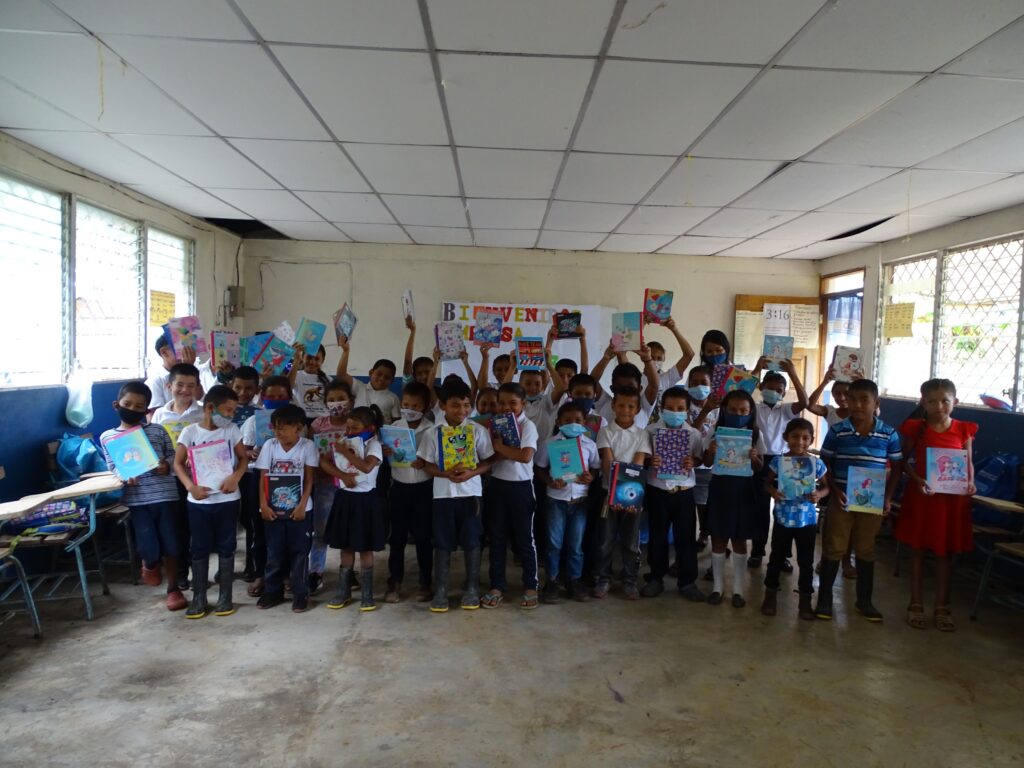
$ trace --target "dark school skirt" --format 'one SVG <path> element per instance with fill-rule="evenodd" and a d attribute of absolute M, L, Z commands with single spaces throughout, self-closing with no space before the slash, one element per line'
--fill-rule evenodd
<path fill-rule="evenodd" d="M 352 550 L 360 552 L 373 551 L 381 551 L 385 548 L 386 530 L 383 512 L 376 491 L 354 492 L 339 488 L 336 493 L 328 521 L 325 538 L 330 548 Z"/>
<path fill-rule="evenodd" d="M 754 491 L 754 478 L 730 476 L 712 475 L 708 491 L 707 514 L 707 531 L 713 538 L 742 540 L 751 538 L 755 535 L 756 499 Z"/>

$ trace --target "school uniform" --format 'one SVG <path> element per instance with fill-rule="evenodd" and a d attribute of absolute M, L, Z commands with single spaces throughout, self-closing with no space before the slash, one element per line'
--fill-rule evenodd
<path fill-rule="evenodd" d="M 761 470 L 755 476 L 756 511 L 750 556 L 756 558 L 765 557 L 771 524 L 771 515 L 772 499 L 764 490 L 764 480 L 771 458 L 785 454 L 788 449 L 784 436 L 785 429 L 789 422 L 799 415 L 793 412 L 792 403 L 781 402 L 773 406 L 761 402 L 756 404 L 755 414 L 758 428 L 765 445 L 764 463 Z M 787 550 L 784 556 L 788 557 L 791 550 Z"/>
<path fill-rule="evenodd" d="M 385 545 L 386 531 L 385 521 L 377 493 L 377 476 L 383 456 L 381 444 L 375 436 L 364 442 L 363 458 L 376 457 L 378 464 L 368 473 L 356 472 L 356 485 L 351 488 L 344 486 L 337 489 L 327 528 L 326 536 L 329 546 L 333 548 L 359 552 L 382 551 Z"/>
<path fill-rule="evenodd" d="M 707 524 L 710 536 L 719 539 L 747 540 L 752 538 L 756 530 L 756 507 L 755 482 L 754 477 L 735 476 L 718 474 L 712 466 L 712 476 L 709 488 Z M 763 438 L 759 433 L 753 446 L 764 456 L 765 447 Z"/>
<path fill-rule="evenodd" d="M 652 414 L 657 403 L 648 402 L 645 392 L 641 390 L 639 395 L 640 407 L 634 418 L 634 425 L 644 430 L 650 422 Z M 614 422 L 615 416 L 612 406 L 613 394 L 605 389 L 594 405 L 594 411 L 604 418 L 609 424 Z"/>
<path fill-rule="evenodd" d="M 169 388 L 169 371 L 162 367 L 158 369 L 154 369 L 153 373 L 144 381 L 151 391 L 151 398 L 149 408 L 154 410 L 163 406 L 171 399 Z"/>
<path fill-rule="evenodd" d="M 418 580 L 421 587 L 430 588 L 433 565 L 432 520 L 433 482 L 424 470 L 407 467 L 392 467 L 393 479 L 390 498 L 389 582 L 397 585 L 403 582 L 405 574 L 405 549 L 410 533 L 413 537 L 419 573 Z M 422 418 L 414 428 L 404 419 L 399 419 L 393 426 L 413 430 L 417 449 L 417 453 L 434 426 L 428 419 Z"/>
<path fill-rule="evenodd" d="M 222 492 L 218 489 L 212 489 L 205 499 L 197 499 L 190 493 L 188 497 L 188 517 L 191 540 L 191 556 L 193 560 L 207 559 L 214 551 L 221 558 L 233 557 L 236 550 L 238 510 L 241 495 L 237 489 L 229 493 Z M 179 437 L 178 445 L 188 448 L 224 440 L 232 454 L 233 466 L 238 462 L 234 454 L 235 446 L 241 442 L 241 435 L 237 426 L 233 425 L 207 430 L 199 424 L 192 424 L 184 428 Z"/>
<path fill-rule="evenodd" d="M 251 564 L 253 577 L 263 579 L 267 566 L 268 550 L 265 523 L 260 512 L 259 495 L 259 473 L 254 462 L 250 462 L 239 486 L 241 494 L 240 517 L 244 525 L 248 524 L 249 531 L 246 540 L 248 549 L 246 558 L 247 566 Z M 243 445 L 250 448 L 255 447 L 257 442 L 255 416 L 249 416 L 240 427 Z M 261 405 L 258 410 L 263 410 Z"/>
<path fill-rule="evenodd" d="M 353 377 L 352 386 L 355 407 L 375 405 L 381 410 L 385 424 L 390 424 L 400 418 L 400 399 L 390 389 L 376 390 L 369 384 Z"/>
<path fill-rule="evenodd" d="M 524 414 L 535 426 L 538 436 L 536 449 L 538 455 L 545 450 L 545 444 L 552 434 L 556 411 L 552 408 L 551 395 L 553 386 L 550 381 L 537 400 L 525 402 Z M 533 482 L 534 513 L 533 536 L 539 563 L 544 561 L 547 539 L 547 529 L 546 484 L 534 475 Z"/>
<path fill-rule="evenodd" d="M 175 482 L 178 493 L 178 501 L 176 509 L 177 535 L 181 555 L 179 559 L 177 579 L 182 583 L 187 582 L 191 558 L 191 538 L 188 505 L 188 495 L 183 484 L 175 476 Z M 160 425 L 175 423 L 188 425 L 198 423 L 203 418 L 203 408 L 197 401 L 190 404 L 183 413 L 177 413 L 171 409 L 175 403 L 165 385 L 164 391 L 168 397 L 162 406 L 158 407 L 150 417 L 150 423 Z M 176 440 L 171 436 L 172 444 L 176 444 Z"/>

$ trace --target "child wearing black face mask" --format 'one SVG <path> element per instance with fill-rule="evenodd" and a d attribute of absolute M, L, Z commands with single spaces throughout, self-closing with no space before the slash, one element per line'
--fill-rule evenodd
<path fill-rule="evenodd" d="M 177 508 L 179 501 L 177 484 L 170 470 L 174 457 L 175 450 L 169 435 L 161 425 L 144 423 L 151 400 L 151 389 L 140 381 L 131 381 L 123 384 L 113 405 L 120 418 L 120 426 L 102 433 L 101 439 L 108 468 L 114 473 L 115 467 L 106 448 L 107 441 L 126 431 L 141 426 L 160 463 L 157 467 L 139 476 L 126 481 L 122 494 L 122 500 L 131 510 L 131 522 L 138 551 L 142 560 L 142 582 L 148 586 L 158 586 L 161 582 L 160 566 L 162 561 L 167 580 L 166 605 L 169 611 L 183 610 L 188 604 L 177 585 L 177 574 L 180 545 L 177 529 Z"/>

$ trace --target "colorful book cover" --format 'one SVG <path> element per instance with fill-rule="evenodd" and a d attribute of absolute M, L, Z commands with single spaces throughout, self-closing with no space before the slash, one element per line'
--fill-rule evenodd
<path fill-rule="evenodd" d="M 490 414 L 478 414 L 471 417 L 471 420 L 486 428 L 489 432 L 491 431 L 492 415 Z"/>
<path fill-rule="evenodd" d="M 119 433 L 103 442 L 103 447 L 114 464 L 116 475 L 123 480 L 128 480 L 142 475 L 158 466 L 159 460 L 142 427 L 136 426 Z"/>
<path fill-rule="evenodd" d="M 311 355 L 316 355 L 322 343 L 322 340 L 326 332 L 326 325 L 322 323 L 303 317 L 300 322 L 298 329 L 295 336 L 295 342 L 302 345 L 306 354 Z"/>
<path fill-rule="evenodd" d="M 338 344 L 341 345 L 341 338 L 351 339 L 357 322 L 357 318 L 346 303 L 334 313 L 332 320 L 336 334 Z"/>
<path fill-rule="evenodd" d="M 780 371 L 779 362 L 783 360 L 792 359 L 794 347 L 794 339 L 790 336 L 785 336 L 765 335 L 763 343 L 763 356 L 768 359 L 768 369 L 771 371 Z"/>
<path fill-rule="evenodd" d="M 412 462 L 416 460 L 416 445 L 415 434 L 412 429 L 384 425 L 381 430 L 381 436 L 384 447 L 390 448 L 392 452 L 389 461 L 392 467 L 403 468 L 409 468 Z"/>
<path fill-rule="evenodd" d="M 289 368 L 294 358 L 294 351 L 291 346 L 278 336 L 272 335 L 263 348 L 256 356 L 252 363 L 252 367 L 256 369 L 261 378 L 273 375 L 283 375 Z"/>
<path fill-rule="evenodd" d="M 563 312 L 557 313 L 553 316 L 553 322 L 556 327 L 556 339 L 568 339 L 579 338 L 581 334 L 579 329 L 582 323 L 582 312 Z"/>
<path fill-rule="evenodd" d="M 208 354 L 209 350 L 197 315 L 170 319 L 166 327 L 169 340 L 177 358 L 181 359 L 183 349 L 187 347 L 194 349 L 197 358 Z"/>
<path fill-rule="evenodd" d="M 519 426 L 515 416 L 511 412 L 507 413 L 495 414 L 491 420 L 491 430 L 492 434 L 500 438 L 505 445 L 518 448 L 521 444 L 521 436 Z"/>
<path fill-rule="evenodd" d="M 967 450 L 946 448 L 928 447 L 926 451 L 926 482 L 935 493 L 958 495 L 968 495 L 968 454 Z"/>
<path fill-rule="evenodd" d="M 241 350 L 239 333 L 232 331 L 215 330 L 211 334 L 211 366 L 216 371 L 222 362 L 227 362 L 234 367 L 241 366 Z"/>
<path fill-rule="evenodd" d="M 345 428 L 314 433 L 313 440 L 318 451 L 321 456 L 332 456 L 334 453 L 334 446 L 345 440 L 347 436 L 347 432 Z"/>
<path fill-rule="evenodd" d="M 861 348 L 837 346 L 834 352 L 832 364 L 836 382 L 850 383 L 855 380 L 866 376 L 863 365 L 864 358 Z"/>
<path fill-rule="evenodd" d="M 415 311 L 412 290 L 407 288 L 401 295 L 403 318 L 410 318 L 415 322 Z"/>
<path fill-rule="evenodd" d="M 271 424 L 271 420 L 272 410 L 259 409 L 254 413 L 255 441 L 255 447 L 259 449 L 270 439 L 274 437 L 274 433 Z"/>
<path fill-rule="evenodd" d="M 465 349 L 463 330 L 461 323 L 454 321 L 441 321 L 435 324 L 435 337 L 436 345 L 441 354 L 441 360 L 458 360 Z"/>
<path fill-rule="evenodd" d="M 850 511 L 880 515 L 884 514 L 884 497 L 886 482 L 886 469 L 882 467 L 870 467 L 850 466 L 848 470 L 846 495 Z"/>
<path fill-rule="evenodd" d="M 296 333 L 290 324 L 284 319 L 273 331 L 273 335 L 283 341 L 290 346 L 294 345 L 296 338 Z"/>
<path fill-rule="evenodd" d="M 611 345 L 614 351 L 618 352 L 633 351 L 638 351 L 643 343 L 642 334 L 641 312 L 627 312 L 612 314 L 612 330 Z"/>
<path fill-rule="evenodd" d="M 212 491 L 219 492 L 225 480 L 234 473 L 234 456 L 230 444 L 224 440 L 218 440 L 214 442 L 187 447 L 188 459 L 193 483 Z"/>
<path fill-rule="evenodd" d="M 656 475 L 658 479 L 669 481 L 680 487 L 689 487 L 695 484 L 695 475 L 693 471 L 684 469 L 684 461 L 687 457 L 692 455 L 692 447 L 690 443 L 690 432 L 686 429 L 674 429 L 664 428 L 656 431 L 654 437 L 654 454 L 660 458 L 660 463 Z"/>
<path fill-rule="evenodd" d="M 254 415 L 258 409 L 252 405 L 239 405 L 236 409 L 231 421 L 237 426 L 241 427 L 247 419 Z"/>
<path fill-rule="evenodd" d="M 473 344 L 478 345 L 486 344 L 500 344 L 503 325 L 503 315 L 499 312 L 483 310 L 477 312 L 475 317 L 474 338 Z"/>
<path fill-rule="evenodd" d="M 752 477 L 753 471 L 750 456 L 750 452 L 752 445 L 752 430 L 718 427 L 715 433 L 716 453 L 712 473 L 716 475 L 747 477 Z"/>
<path fill-rule="evenodd" d="M 246 337 L 240 338 L 240 345 L 241 365 L 251 366 L 255 358 L 268 342 L 273 335 L 269 333 L 261 333 Z"/>
<path fill-rule="evenodd" d="M 303 493 L 303 476 L 299 473 L 286 473 L 282 474 L 268 472 L 265 476 L 265 492 L 268 504 L 278 517 L 284 517 L 292 513 L 298 505 Z"/>
<path fill-rule="evenodd" d="M 546 360 L 544 348 L 545 340 L 540 337 L 521 337 L 516 339 L 515 344 L 517 367 L 518 371 L 541 371 L 546 370 Z"/>
<path fill-rule="evenodd" d="M 673 291 L 647 288 L 645 292 L 643 316 L 643 322 L 662 325 L 670 318 L 673 296 Z"/>
<path fill-rule="evenodd" d="M 590 439 L 596 442 L 598 434 L 602 425 L 602 418 L 599 414 L 591 413 L 584 418 L 584 426 Z"/>
<path fill-rule="evenodd" d="M 460 465 L 468 469 L 475 469 L 477 465 L 474 431 L 471 425 L 451 426 L 443 423 L 438 429 L 438 455 L 440 459 L 439 467 L 444 471 Z"/>
<path fill-rule="evenodd" d="M 815 458 L 811 456 L 781 456 L 779 462 L 779 472 L 777 478 L 777 488 L 782 493 L 786 500 L 796 500 L 805 499 L 816 490 L 817 482 L 815 467 Z"/>
<path fill-rule="evenodd" d="M 758 383 L 758 379 L 744 369 L 738 366 L 733 366 L 726 377 L 723 386 L 723 390 L 725 394 L 734 390 L 739 389 L 751 394 L 757 389 Z"/>
<path fill-rule="evenodd" d="M 643 508 L 644 494 L 644 488 L 643 467 L 623 462 L 614 462 L 612 466 L 608 497 L 608 506 L 630 514 L 640 514 Z"/>
<path fill-rule="evenodd" d="M 575 437 L 570 439 L 553 439 L 547 441 L 546 448 L 550 462 L 550 474 L 552 479 L 568 481 L 577 480 L 586 472 L 586 468 L 580 439 Z"/>
<path fill-rule="evenodd" d="M 185 427 L 196 421 L 164 421 L 161 425 L 167 432 L 171 439 L 173 445 L 176 447 L 181 433 Z"/>
<path fill-rule="evenodd" d="M 725 392 L 725 385 L 728 378 L 734 367 L 734 366 L 728 363 L 716 364 L 712 371 L 711 382 L 710 386 L 712 395 L 724 396 Z"/>

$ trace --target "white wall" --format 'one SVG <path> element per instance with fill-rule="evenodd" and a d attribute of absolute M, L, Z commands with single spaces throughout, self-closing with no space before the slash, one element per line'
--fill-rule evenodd
<path fill-rule="evenodd" d="M 433 346 L 432 327 L 439 318 L 441 301 L 452 299 L 521 303 L 582 304 L 600 305 L 622 311 L 639 311 L 646 287 L 662 287 L 676 291 L 673 314 L 685 334 L 695 346 L 706 329 L 720 328 L 732 337 L 735 293 L 817 296 L 819 270 L 814 262 L 739 258 L 451 247 L 322 243 L 248 239 L 243 247 L 247 292 L 246 333 L 271 329 L 284 318 L 294 325 L 304 313 L 329 324 L 331 314 L 344 302 L 350 302 L 360 321 L 353 336 L 350 371 L 361 375 L 379 357 L 390 357 L 400 368 L 406 337 L 400 306 L 400 293 L 408 287 L 414 290 L 418 327 L 415 355 L 428 355 Z M 669 332 L 655 327 L 648 336 L 664 343 L 672 341 Z M 337 360 L 337 347 L 329 344 L 327 370 L 333 370 Z M 667 344 L 669 357 L 677 352 Z M 333 332 L 324 340 L 333 342 Z"/>

